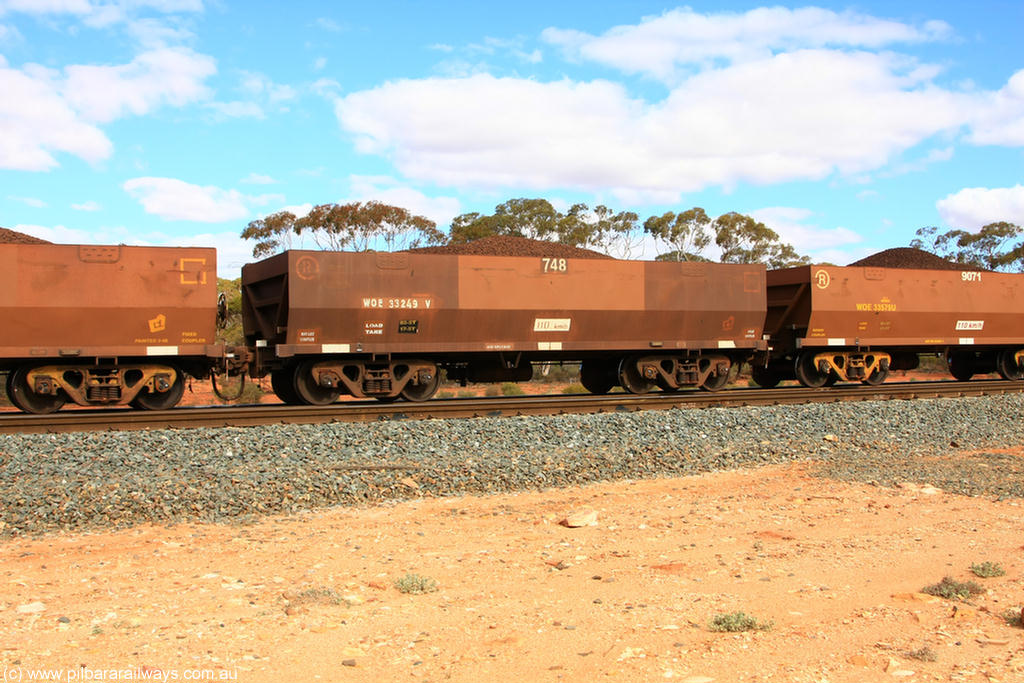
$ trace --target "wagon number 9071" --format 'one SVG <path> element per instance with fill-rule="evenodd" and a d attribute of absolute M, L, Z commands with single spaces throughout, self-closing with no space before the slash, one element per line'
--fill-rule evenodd
<path fill-rule="evenodd" d="M 981 282 L 982 278 L 982 274 L 979 272 L 963 271 L 961 274 L 962 281 L 967 282 Z"/>
<path fill-rule="evenodd" d="M 566 258 L 554 258 L 542 257 L 542 273 L 566 273 L 568 269 Z"/>

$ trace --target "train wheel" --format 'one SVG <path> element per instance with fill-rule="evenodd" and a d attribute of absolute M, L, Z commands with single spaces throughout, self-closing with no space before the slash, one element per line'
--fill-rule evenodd
<path fill-rule="evenodd" d="M 635 394 L 643 394 L 651 392 L 655 386 L 654 382 L 643 377 L 638 368 L 636 363 L 641 359 L 638 357 L 627 357 L 621 361 L 618 374 L 620 383 L 627 392 Z"/>
<path fill-rule="evenodd" d="M 782 378 L 779 373 L 769 368 L 760 366 L 753 366 L 751 369 L 751 377 L 758 386 L 768 389 L 775 388 L 781 382 Z"/>
<path fill-rule="evenodd" d="M 1019 380 L 1024 379 L 1024 370 L 1016 363 L 1016 350 L 1006 350 L 999 352 L 997 359 L 997 371 L 1002 378 L 1008 380 Z"/>
<path fill-rule="evenodd" d="M 815 353 L 811 352 L 805 352 L 796 357 L 794 364 L 794 373 L 798 381 L 803 385 L 810 388 L 819 388 L 824 386 L 828 382 L 830 372 L 822 372 L 817 368 L 815 360 Z"/>
<path fill-rule="evenodd" d="M 864 384 L 875 386 L 880 385 L 885 382 L 889 374 L 889 370 L 884 368 L 878 367 L 867 377 L 862 380 Z"/>
<path fill-rule="evenodd" d="M 283 403 L 291 405 L 297 405 L 302 402 L 295 391 L 294 384 L 294 374 L 292 370 L 284 368 L 271 371 L 271 386 L 273 391 Z"/>
<path fill-rule="evenodd" d="M 295 393 L 300 403 L 311 405 L 328 405 L 337 400 L 340 395 L 340 390 L 334 387 L 323 387 L 314 379 L 313 370 L 316 361 L 308 360 L 297 365 L 294 371 L 293 378 Z"/>
<path fill-rule="evenodd" d="M 974 373 L 974 358 L 973 353 L 967 352 L 955 352 L 949 356 L 947 360 L 950 373 L 957 381 L 969 381 Z"/>
<path fill-rule="evenodd" d="M 179 368 L 174 368 L 176 375 L 176 381 L 166 391 L 162 392 L 143 390 L 132 399 L 131 404 L 134 408 L 144 410 L 164 410 L 171 409 L 179 403 L 184 393 L 185 385 L 184 374 Z"/>
<path fill-rule="evenodd" d="M 587 391 L 593 394 L 607 394 L 617 384 L 613 367 L 608 362 L 599 360 L 591 360 L 582 362 L 580 372 L 580 382 Z"/>
<path fill-rule="evenodd" d="M 705 381 L 700 385 L 700 389 L 711 392 L 718 391 L 726 385 L 730 377 L 731 367 L 724 372 L 709 374 Z"/>
<path fill-rule="evenodd" d="M 48 395 L 38 394 L 32 390 L 27 381 L 28 367 L 20 367 L 10 372 L 7 378 L 6 389 L 7 395 L 13 405 L 25 412 L 37 414 L 49 414 L 58 410 L 66 403 L 66 397 L 62 391 L 55 395 Z"/>
<path fill-rule="evenodd" d="M 429 381 L 418 384 L 407 383 L 400 393 L 402 397 L 409 401 L 416 402 L 420 402 L 428 400 L 433 397 L 440 385 L 441 378 L 438 370 L 435 366 L 433 372 Z"/>

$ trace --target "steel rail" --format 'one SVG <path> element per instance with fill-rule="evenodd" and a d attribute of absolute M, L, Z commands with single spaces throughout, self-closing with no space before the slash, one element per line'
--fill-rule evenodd
<path fill-rule="evenodd" d="M 640 395 L 617 393 L 606 395 L 535 395 L 508 397 L 435 399 L 421 403 L 362 401 L 344 401 L 324 406 L 291 406 L 280 404 L 233 406 L 181 407 L 166 411 L 141 411 L 126 409 L 99 409 L 69 410 L 47 415 L 0 413 L 0 433 L 55 433 L 59 432 L 240 427 L 265 424 L 308 424 L 338 422 L 363 422 L 389 420 L 457 418 L 588 413 L 730 406 L 770 405 L 824 402 L 880 400 L 906 400 L 922 398 L 965 397 L 1024 392 L 1024 381 L 976 380 L 968 382 L 939 381 L 892 383 L 878 386 L 844 385 L 818 389 L 792 387 L 771 389 L 739 388 L 712 393 L 700 391 L 662 392 Z"/>

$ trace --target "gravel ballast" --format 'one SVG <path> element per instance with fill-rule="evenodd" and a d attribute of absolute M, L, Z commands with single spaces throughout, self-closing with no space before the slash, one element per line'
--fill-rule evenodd
<path fill-rule="evenodd" d="M 766 407 L 687 409 L 611 414 L 268 426 L 236 428 L 38 435 L 0 435 L 0 535 L 13 536 L 63 529 L 93 529 L 149 522 L 249 521 L 263 515 L 295 512 L 327 506 L 361 504 L 426 495 L 445 496 L 544 488 L 611 480 L 675 476 L 801 460 L 815 461 L 821 475 L 890 486 L 903 482 L 928 483 L 951 492 L 996 497 L 1024 497 L 1024 462 L 1019 458 L 985 451 L 1024 444 L 1019 417 L 1024 409 L 1024 395 L 1013 394 L 976 398 L 816 404 Z M 951 461 L 950 453 L 969 453 Z"/>

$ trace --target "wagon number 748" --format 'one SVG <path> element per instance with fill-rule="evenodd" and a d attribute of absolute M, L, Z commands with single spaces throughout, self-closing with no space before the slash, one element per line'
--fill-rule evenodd
<path fill-rule="evenodd" d="M 567 266 L 567 258 L 554 258 L 542 257 L 542 273 L 566 273 L 568 269 Z"/>

